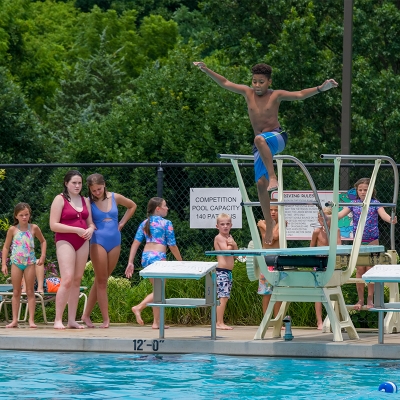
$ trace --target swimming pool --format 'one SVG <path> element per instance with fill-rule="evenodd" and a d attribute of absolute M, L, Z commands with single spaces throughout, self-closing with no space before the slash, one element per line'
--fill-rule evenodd
<path fill-rule="evenodd" d="M 160 355 L 110 354 L 4 351 L 0 351 L 2 366 L 0 370 L 0 399 L 198 399 L 326 399 L 330 397 L 337 399 L 400 399 L 400 394 L 378 393 L 379 384 L 386 381 L 399 382 L 400 360 L 302 359 L 255 357 L 233 357 L 229 356 L 188 354 L 184 355 Z"/>

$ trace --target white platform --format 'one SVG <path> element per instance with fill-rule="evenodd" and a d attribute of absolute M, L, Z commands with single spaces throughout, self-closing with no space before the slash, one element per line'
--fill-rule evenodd
<path fill-rule="evenodd" d="M 216 262 L 185 261 L 157 261 L 140 271 L 140 276 L 147 278 L 170 278 L 195 279 L 199 279 L 206 275 L 209 272 L 216 268 L 218 263 Z"/>
<path fill-rule="evenodd" d="M 396 265 L 376 265 L 361 276 L 367 282 L 400 282 L 400 265 L 398 264 Z"/>

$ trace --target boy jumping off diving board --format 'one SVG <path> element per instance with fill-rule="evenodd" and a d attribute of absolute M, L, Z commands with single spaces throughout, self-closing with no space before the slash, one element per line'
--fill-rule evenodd
<path fill-rule="evenodd" d="M 247 103 L 249 116 L 255 135 L 253 151 L 254 155 L 255 180 L 257 184 L 258 195 L 266 224 L 265 243 L 271 245 L 273 238 L 273 231 L 274 223 L 270 215 L 270 198 L 268 192 L 276 190 L 278 185 L 277 177 L 273 167 L 273 156 L 283 151 L 287 141 L 287 135 L 280 126 L 278 119 L 278 112 L 281 101 L 288 101 L 303 100 L 339 85 L 334 79 L 327 79 L 322 85 L 293 92 L 268 89 L 272 82 L 271 76 L 272 68 L 266 64 L 257 64 L 252 69 L 252 87 L 231 82 L 224 77 L 211 70 L 202 62 L 194 62 L 193 64 L 198 67 L 220 86 L 225 89 L 244 96 Z"/>

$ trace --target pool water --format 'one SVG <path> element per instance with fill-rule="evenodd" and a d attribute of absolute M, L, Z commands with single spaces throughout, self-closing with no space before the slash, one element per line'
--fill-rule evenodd
<path fill-rule="evenodd" d="M 240 357 L 190 354 L 182 355 L 145 355 L 127 354 L 0 351 L 2 366 L 0 370 L 0 399 L 198 399 L 333 399 L 400 399 L 400 395 L 378 392 L 379 383 L 389 381 L 400 383 L 400 361 L 396 360 L 324 359 L 301 359 L 254 357 Z"/>

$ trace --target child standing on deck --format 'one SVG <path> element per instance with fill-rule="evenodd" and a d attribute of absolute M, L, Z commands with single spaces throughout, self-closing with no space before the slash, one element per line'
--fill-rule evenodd
<path fill-rule="evenodd" d="M 217 256 L 218 265 L 217 270 L 217 297 L 220 303 L 217 307 L 217 315 L 216 328 L 223 330 L 232 330 L 233 328 L 224 324 L 224 314 L 227 303 L 230 297 L 230 293 L 232 288 L 232 272 L 234 265 L 234 256 Z M 239 248 L 230 233 L 230 229 L 232 228 L 231 216 L 224 213 L 218 214 L 216 227 L 219 232 L 214 241 L 214 246 L 215 250 L 236 250 Z"/>
<path fill-rule="evenodd" d="M 314 247 L 329 246 L 329 238 L 323 224 L 323 219 L 322 215 L 318 212 L 318 221 L 320 226 L 313 231 L 312 238 L 310 243 L 310 247 Z M 317 323 L 317 329 L 321 331 L 323 327 L 322 312 L 322 302 L 315 302 L 315 308 Z M 325 214 L 327 226 L 330 230 L 332 210 L 330 206 L 323 208 L 323 213 Z M 341 238 L 340 231 L 338 228 L 337 233 L 337 244 L 341 246 Z"/>
<path fill-rule="evenodd" d="M 265 249 L 276 249 L 280 248 L 279 236 L 278 213 L 278 206 L 272 203 L 278 201 L 275 199 L 271 199 L 270 213 L 271 217 L 274 222 L 273 235 L 273 239 L 271 244 L 262 243 L 262 247 Z M 260 273 L 258 290 L 258 294 L 263 296 L 262 302 L 263 314 L 265 314 L 269 304 L 273 289 L 273 288 L 266 279 L 264 275 Z M 261 238 L 265 237 L 266 224 L 264 220 L 260 220 L 257 224 L 261 237 Z M 282 302 L 276 302 L 274 306 L 274 315 L 275 317 L 278 313 Z"/>
<path fill-rule="evenodd" d="M 278 183 L 273 166 L 273 156 L 283 151 L 287 141 L 287 134 L 282 129 L 278 120 L 278 113 L 281 102 L 286 101 L 304 100 L 310 97 L 328 90 L 339 85 L 333 79 L 329 79 L 319 86 L 292 92 L 281 90 L 273 90 L 269 88 L 272 83 L 272 68 L 266 64 L 258 64 L 252 67 L 252 87 L 231 82 L 207 67 L 204 62 L 194 62 L 193 64 L 215 81 L 218 85 L 227 90 L 244 96 L 247 103 L 248 113 L 255 135 L 253 151 L 254 155 L 255 180 L 257 184 L 258 195 L 266 224 L 265 243 L 270 245 L 272 241 L 274 224 L 269 212 L 270 204 L 269 192 L 277 189 Z"/>
<path fill-rule="evenodd" d="M 362 245 L 379 245 L 378 215 L 386 222 L 396 224 L 397 222 L 397 217 L 395 216 L 393 220 L 389 214 L 388 215 L 382 206 L 375 206 L 372 204 L 380 202 L 376 199 L 376 192 L 374 188 L 369 209 L 367 214 L 365 226 L 362 238 Z M 355 236 L 362 209 L 362 206 L 349 206 L 343 208 L 338 214 L 338 219 L 340 219 L 352 212 L 353 214 L 353 236 Z M 366 196 L 370 181 L 370 178 L 361 178 L 354 185 L 358 197 L 350 203 L 360 203 L 364 201 Z M 354 309 L 358 311 L 364 306 L 364 283 L 357 283 L 358 302 L 355 304 Z M 374 287 L 372 282 L 368 286 L 367 308 L 374 308 L 373 299 Z M 356 277 L 361 278 L 364 273 L 373 266 L 363 267 L 356 267 Z"/>
<path fill-rule="evenodd" d="M 35 305 L 34 283 L 36 274 L 35 265 L 43 266 L 46 255 L 46 241 L 40 229 L 37 225 L 31 223 L 31 207 L 26 203 L 18 203 L 14 209 L 14 225 L 8 229 L 2 252 L 2 271 L 6 276 L 8 273 L 6 262 L 10 247 L 11 245 L 11 277 L 13 288 L 12 306 L 13 320 L 5 328 L 14 328 L 18 327 L 18 313 L 20 305 L 21 287 L 23 277 L 25 278 L 26 292 L 28 300 L 29 320 L 29 324 L 30 328 L 37 328 L 36 324 L 34 323 Z M 34 251 L 34 238 L 36 238 L 41 242 L 41 255 L 39 260 L 36 259 Z"/>
<path fill-rule="evenodd" d="M 150 198 L 147 208 L 147 214 L 148 218 L 141 223 L 138 229 L 131 247 L 128 263 L 125 273 L 127 278 L 132 277 L 134 270 L 134 259 L 141 243 L 145 238 L 146 244 L 143 250 L 141 263 L 144 268 L 157 261 L 165 261 L 167 246 L 178 261 L 182 261 L 181 255 L 176 243 L 172 222 L 164 218 L 168 212 L 168 208 L 165 200 L 159 197 Z M 139 325 L 144 325 L 141 313 L 148 303 L 152 303 L 154 298 L 154 292 L 148 295 L 141 303 L 131 308 Z M 154 329 L 159 329 L 160 323 L 160 311 L 159 307 L 153 307 L 153 315 L 154 317 L 152 327 Z M 154 279 L 150 279 L 153 286 L 154 284 Z M 168 326 L 163 327 L 168 329 Z"/>
<path fill-rule="evenodd" d="M 90 318 L 90 315 L 96 303 L 98 303 L 103 319 L 103 324 L 99 327 L 108 329 L 110 322 L 108 308 L 107 284 L 109 278 L 117 265 L 121 249 L 121 231 L 127 222 L 133 215 L 137 206 L 133 201 L 120 194 L 108 191 L 106 187 L 106 183 L 103 175 L 96 173 L 87 177 L 87 182 L 93 222 L 96 228 L 90 241 L 90 255 L 95 275 L 94 282 L 88 297 L 88 302 L 81 320 L 90 328 L 95 327 Z M 118 216 L 118 204 L 126 208 L 124 216 L 119 221 Z"/>

